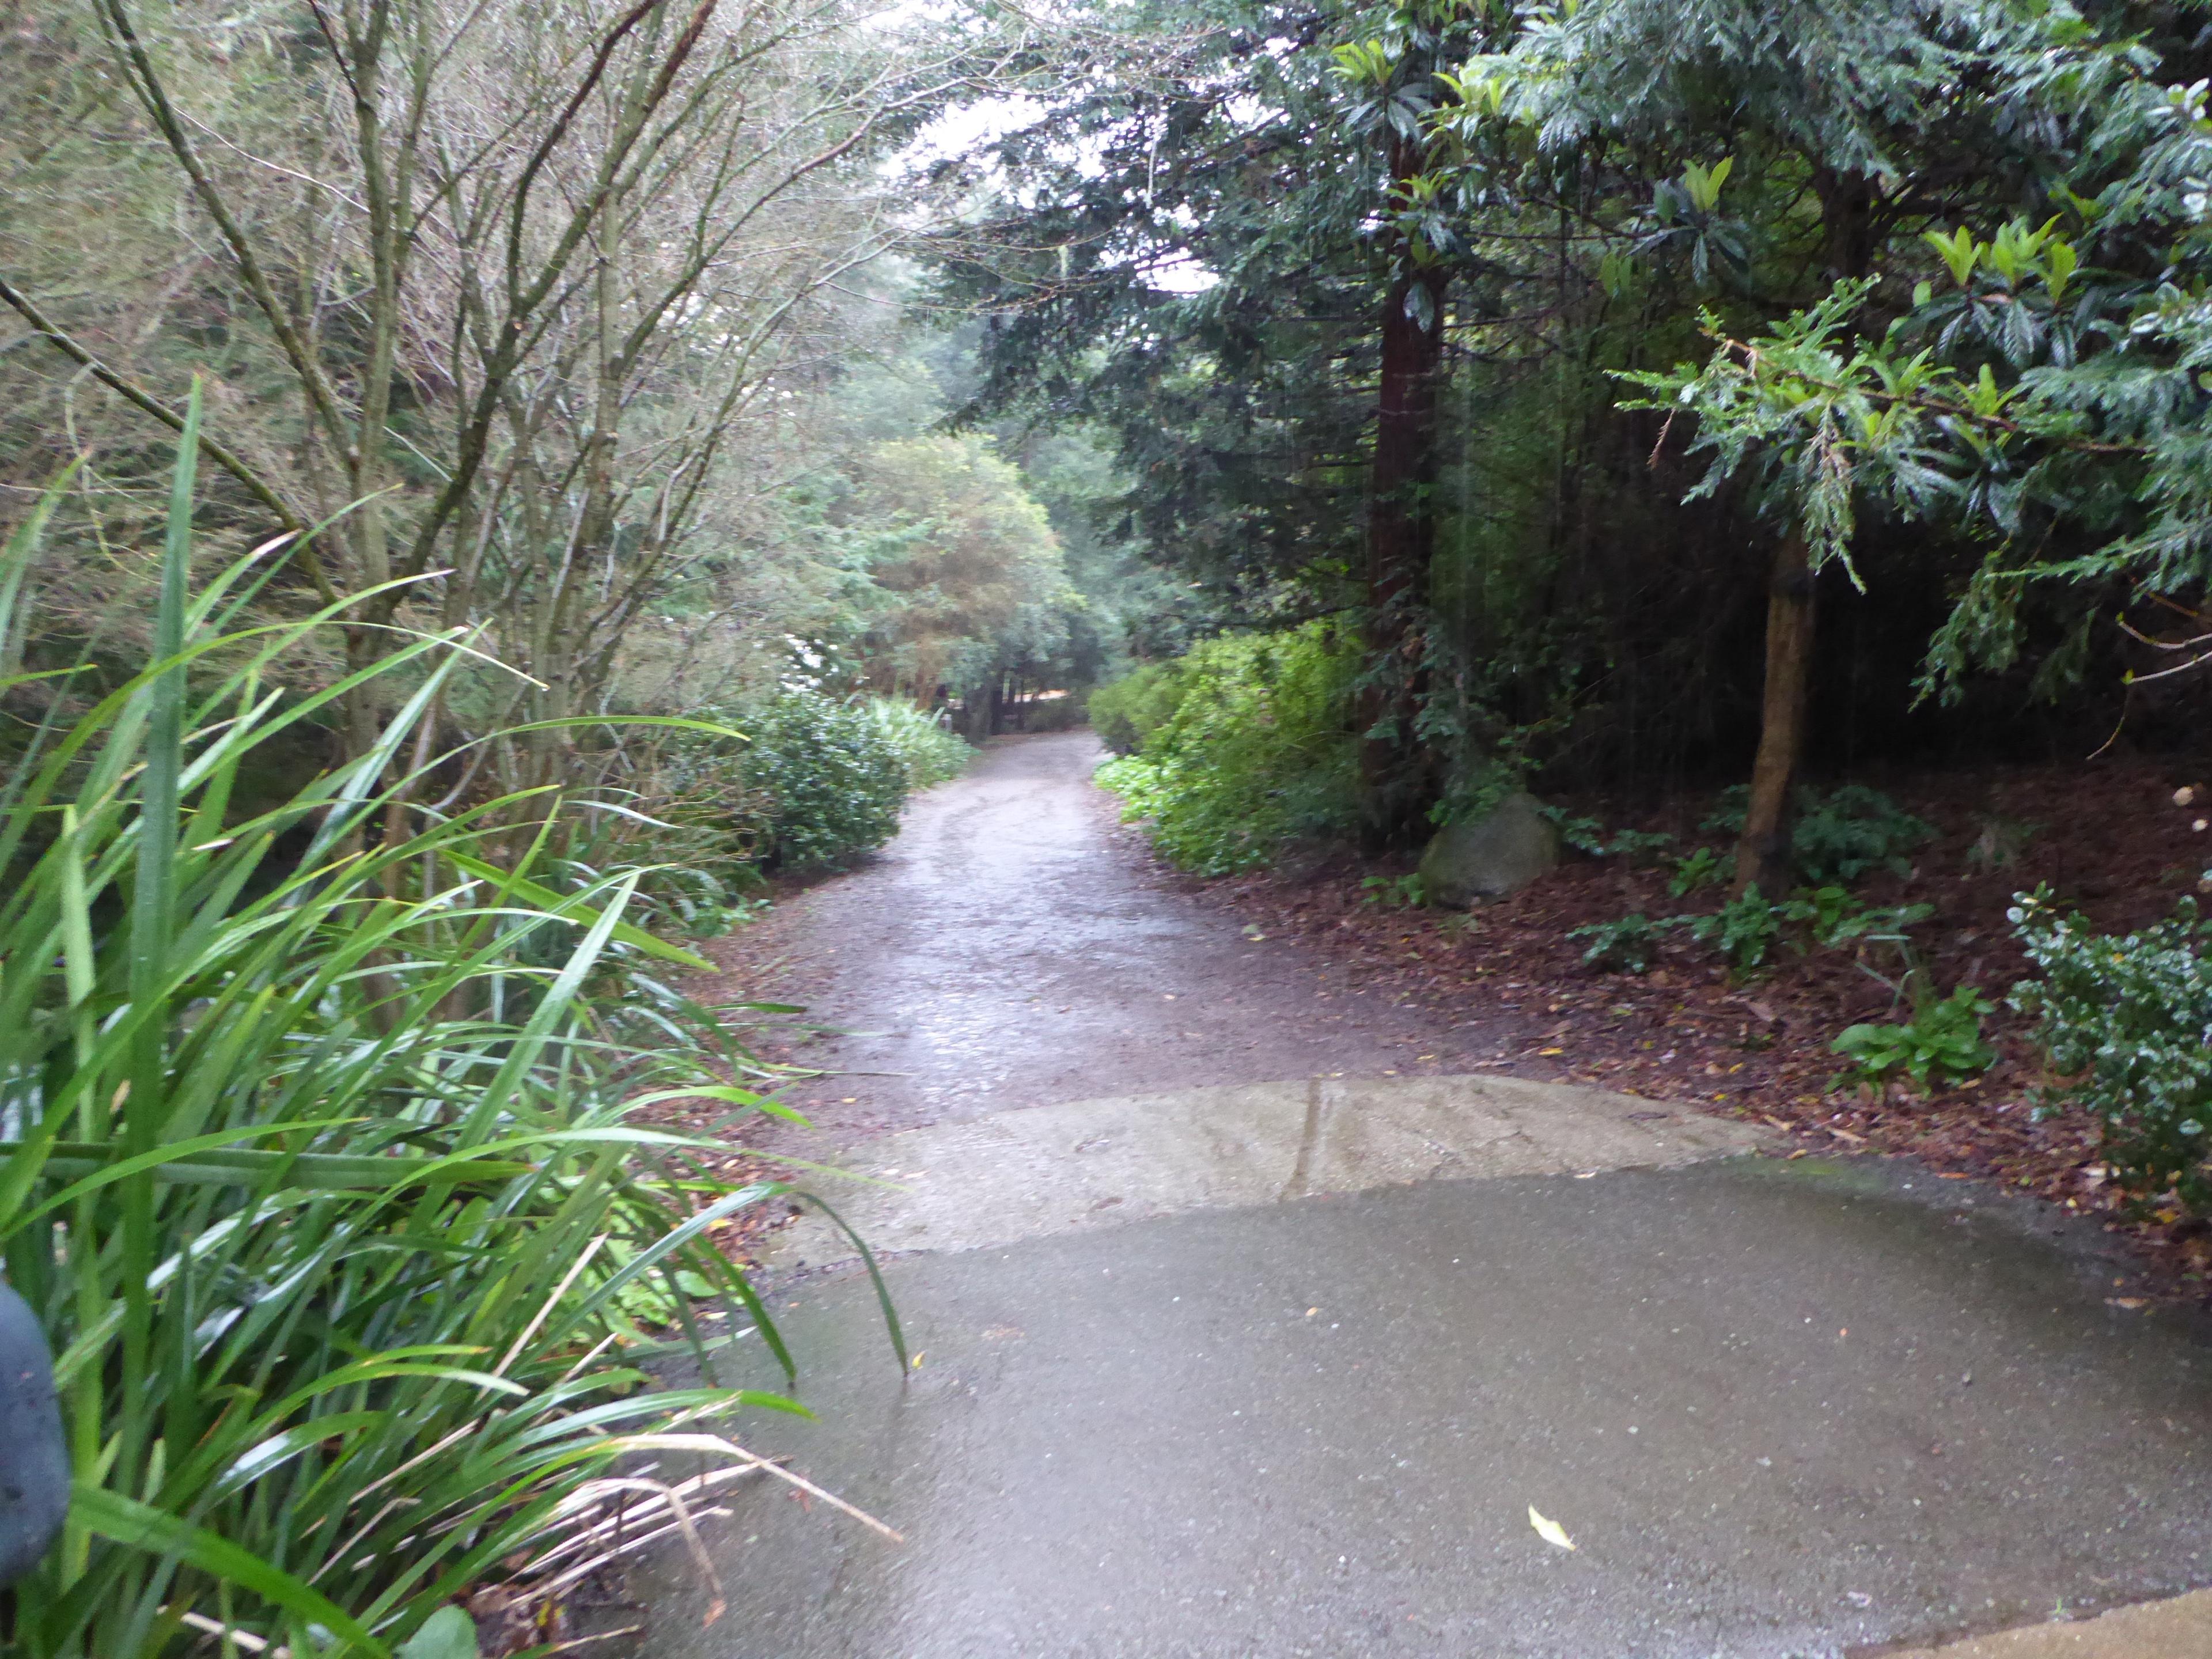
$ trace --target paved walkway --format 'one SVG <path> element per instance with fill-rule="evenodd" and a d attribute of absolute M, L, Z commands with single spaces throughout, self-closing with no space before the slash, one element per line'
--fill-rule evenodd
<path fill-rule="evenodd" d="M 900 1374 L 865 1278 L 834 1265 L 847 1251 L 819 1229 L 786 1236 L 777 1313 L 801 1356 L 811 1423 L 763 1416 L 746 1437 L 902 1530 L 901 1546 L 763 1486 L 744 1492 L 714 1535 L 731 1604 L 718 1620 L 680 1562 L 646 1585 L 654 1659 L 1213 1659 L 1213 1656 L 1437 1656 L 1438 1659 L 1778 1659 L 1875 1653 L 2149 1601 L 2212 1581 L 2212 1346 L 2183 1319 L 2114 1305 L 2105 1236 L 2000 1194 L 1899 1164 L 1778 1160 L 1741 1127 L 1650 1102 L 1448 1070 L 1375 1067 L 1376 1021 L 1318 1023 L 1344 991 L 1299 963 L 1255 965 L 1232 927 L 1149 884 L 1083 790 L 1083 738 L 1006 747 L 928 802 L 892 859 L 826 889 L 809 925 L 841 926 L 837 1004 L 912 1062 L 876 1137 L 839 1124 L 816 1147 L 892 1186 L 853 1187 L 849 1206 L 890 1253 L 885 1272 L 918 1363 Z M 995 1054 L 984 1010 L 1028 1008 L 963 943 L 982 925 L 1003 941 L 1048 927 L 1056 1007 L 1086 1003 L 1060 1052 L 1022 1034 L 963 1091 L 931 1054 Z M 1972 1659 L 2185 1659 L 2212 1655 L 2212 1613 L 2200 1598 L 1974 1647 Z M 1164 984 L 1200 994 L 1223 1034 L 1261 1030 L 1261 1048 L 1173 1048 L 1137 998 Z M 854 920 L 879 914 L 902 974 L 856 972 Z M 960 997 L 929 985 L 933 963 L 968 965 Z M 1116 1067 L 1089 1034 L 1120 1032 L 1137 1052 Z M 1531 1508 L 1572 1538 L 1571 1552 L 1539 1536 Z M 774 1386 L 757 1352 L 728 1377 Z M 985 863 L 992 886 L 947 874 Z"/>

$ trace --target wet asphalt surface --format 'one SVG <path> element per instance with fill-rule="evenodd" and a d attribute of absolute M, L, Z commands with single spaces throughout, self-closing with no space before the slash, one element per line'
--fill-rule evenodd
<path fill-rule="evenodd" d="M 792 1058 L 840 1074 L 789 1097 L 827 1133 L 859 1134 L 1062 1101 L 1330 1073 L 1370 1075 L 1451 1072 L 1499 1056 L 1503 1022 L 1469 1009 L 1458 1024 L 1346 986 L 1342 971 L 1290 941 L 1250 938 L 1225 914 L 1194 902 L 1145 854 L 1138 832 L 1118 825 L 1115 801 L 1089 782 L 1105 750 L 1088 731 L 999 741 L 963 780 L 917 797 L 894 844 L 860 869 L 781 904 L 768 950 L 789 956 L 793 969 L 769 988 L 807 1006 L 808 1018 L 845 1033 L 803 1045 Z"/>
<path fill-rule="evenodd" d="M 765 1484 L 740 1492 L 712 1533 L 729 1607 L 713 1621 L 696 1574 L 670 1559 L 637 1582 L 653 1659 L 961 1659 L 1407 1655 L 1470 1659 L 1826 1659 L 2148 1598 L 2212 1582 L 2212 1346 L 2189 1317 L 2108 1301 L 2125 1267 L 2094 1226 L 1901 1163 L 1731 1158 L 1688 1167 L 1443 1181 L 1176 1214 L 890 1261 L 884 1273 L 919 1364 L 900 1371 L 865 1277 L 797 1278 L 775 1298 L 814 1421 L 753 1415 L 740 1434 L 902 1531 L 898 1546 Z M 1480 1025 L 1440 1033 L 1261 945 L 1146 873 L 1086 787 L 1088 738 L 1012 744 L 921 804 L 887 860 L 808 896 L 795 939 L 838 948 L 822 1003 L 885 1035 L 839 1039 L 836 1052 L 906 1076 L 841 1081 L 842 1133 L 1177 1086 L 1395 1069 L 1422 1053 L 1447 1072 L 1492 1050 Z M 739 1343 L 723 1379 L 781 1388 L 757 1345 Z M 1571 1553 L 1536 1535 L 1531 1505 L 1573 1535 Z"/>

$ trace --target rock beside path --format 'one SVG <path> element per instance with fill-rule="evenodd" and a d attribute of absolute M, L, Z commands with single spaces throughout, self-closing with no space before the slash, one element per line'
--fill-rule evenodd
<path fill-rule="evenodd" d="M 1560 836 L 1534 797 L 1523 793 L 1509 796 L 1486 817 L 1448 826 L 1431 839 L 1419 866 L 1425 895 L 1431 903 L 1466 906 L 1479 898 L 1502 896 L 1519 890 L 1559 863 L 1561 854 Z"/>

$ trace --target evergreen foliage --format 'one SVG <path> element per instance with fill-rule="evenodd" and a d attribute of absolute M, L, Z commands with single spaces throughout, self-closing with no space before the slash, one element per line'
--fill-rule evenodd
<path fill-rule="evenodd" d="M 1125 796 L 1127 817 L 1150 819 L 1157 843 L 1176 863 L 1199 874 L 1217 875 L 1267 864 L 1289 841 L 1341 836 L 1356 823 L 1357 733 L 1350 720 L 1356 655 L 1320 623 L 1279 634 L 1224 637 L 1196 646 L 1182 660 L 1174 687 L 1172 709 L 1155 726 L 1138 752 L 1101 768 L 1099 781 Z"/>
<path fill-rule="evenodd" d="M 2012 993 L 2013 1006 L 2034 1017 L 2053 1072 L 2075 1080 L 2060 1091 L 2094 1111 L 2106 1127 L 2105 1147 L 2115 1179 L 2139 1195 L 2154 1198 L 2171 1188 L 2185 1207 L 2200 1213 L 2212 1211 L 2212 926 L 2200 918 L 2195 899 L 2183 899 L 2172 918 L 2124 937 L 2098 934 L 2080 915 L 2063 916 L 2041 890 L 2020 896 L 2011 919 L 2042 978 L 2022 981 Z"/>

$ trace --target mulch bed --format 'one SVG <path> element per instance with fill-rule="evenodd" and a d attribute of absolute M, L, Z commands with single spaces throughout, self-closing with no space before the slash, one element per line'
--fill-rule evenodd
<path fill-rule="evenodd" d="M 1857 894 L 1868 905 L 1934 904 L 1936 915 L 1913 933 L 1941 993 L 1972 982 L 2001 1006 L 1984 1030 L 2001 1059 L 1981 1079 L 1924 1097 L 1905 1086 L 1829 1088 L 1843 1063 L 1828 1044 L 1848 1024 L 1903 1017 L 1892 990 L 1851 950 L 1778 951 L 1767 968 L 1735 982 L 1707 947 L 1670 933 L 1642 976 L 1586 967 L 1571 929 L 1640 912 L 1654 918 L 1716 908 L 1718 895 L 1669 896 L 1670 867 L 1575 859 L 1519 894 L 1466 913 L 1387 908 L 1361 884 L 1376 867 L 1340 866 L 1316 875 L 1255 874 L 1205 884 L 1206 892 L 1267 933 L 1304 937 L 1364 986 L 1463 1021 L 1507 1016 L 1506 1069 L 1680 1102 L 1793 1132 L 1804 1152 L 1900 1154 L 1948 1176 L 1993 1178 L 2078 1212 L 2094 1212 L 2143 1250 L 2168 1295 L 2212 1297 L 2212 1226 L 2164 1201 L 2134 1202 L 2106 1182 L 2094 1119 L 2044 1098 L 2054 1084 L 2005 994 L 2029 969 L 2005 916 L 2016 892 L 2043 882 L 2105 932 L 2123 932 L 2166 916 L 2212 864 L 2205 764 L 2116 759 L 2084 765 L 1882 778 L 1881 787 L 1939 830 L 1904 877 L 1881 872 L 1863 881 Z M 1727 840 L 1696 829 L 1713 804 L 1704 796 L 1642 809 L 1595 798 L 1561 803 L 1608 826 L 1673 832 L 1680 851 Z M 2193 804 L 2176 803 L 2176 790 L 2194 786 Z"/>

